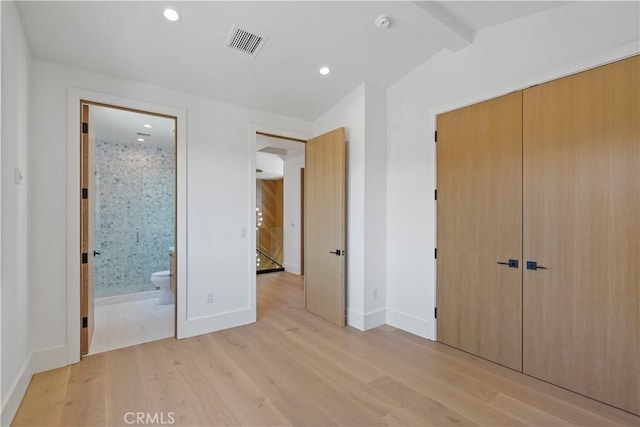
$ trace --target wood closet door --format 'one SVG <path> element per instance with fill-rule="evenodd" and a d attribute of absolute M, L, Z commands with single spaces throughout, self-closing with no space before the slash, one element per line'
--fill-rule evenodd
<path fill-rule="evenodd" d="M 523 147 L 524 151 L 523 223 L 524 231 L 523 263 L 534 261 L 547 269 L 523 270 L 524 334 L 523 372 L 632 412 L 640 413 L 640 111 L 640 59 L 635 57 L 528 89 L 524 93 Z"/>
<path fill-rule="evenodd" d="M 437 330 L 439 341 L 517 370 L 521 370 L 522 354 L 522 272 L 521 268 L 522 156 L 522 91 L 440 115 L 437 119 L 438 140 L 437 145 Z M 519 261 L 519 268 L 513 268 L 497 262 Z"/>

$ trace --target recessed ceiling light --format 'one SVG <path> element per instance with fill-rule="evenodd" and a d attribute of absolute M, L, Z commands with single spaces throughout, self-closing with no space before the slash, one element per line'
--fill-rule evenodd
<path fill-rule="evenodd" d="M 168 8 L 164 10 L 164 17 L 168 20 L 174 22 L 179 20 L 180 18 L 180 14 L 176 10 Z"/>
<path fill-rule="evenodd" d="M 321 67 L 319 71 L 321 75 L 328 75 L 330 72 L 331 71 L 329 67 L 324 66 L 322 67 Z"/>
<path fill-rule="evenodd" d="M 148 128 L 152 128 L 152 125 L 148 124 L 144 124 L 143 127 Z"/>
<path fill-rule="evenodd" d="M 146 141 L 142 138 L 137 138 L 137 141 L 142 142 Z"/>

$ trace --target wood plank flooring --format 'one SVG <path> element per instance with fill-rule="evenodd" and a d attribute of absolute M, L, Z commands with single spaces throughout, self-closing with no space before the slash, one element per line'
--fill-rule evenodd
<path fill-rule="evenodd" d="M 71 426 L 126 425 L 140 415 L 147 425 L 316 426 L 553 426 L 566 425 L 589 426 L 639 426 L 640 418 L 441 344 L 429 341 L 386 325 L 363 333 L 350 327 L 339 328 L 303 310 L 302 278 L 286 273 L 258 275 L 258 321 L 250 325 L 182 340 L 166 339 L 86 357 L 80 363 L 34 376 L 14 421 L 13 426 Z"/>

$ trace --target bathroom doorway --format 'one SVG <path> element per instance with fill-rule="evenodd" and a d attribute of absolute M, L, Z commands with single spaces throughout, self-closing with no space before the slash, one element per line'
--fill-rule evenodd
<path fill-rule="evenodd" d="M 93 354 L 169 337 L 175 336 L 176 300 L 176 117 L 82 101 L 81 106 L 82 115 L 81 178 L 81 355 Z"/>

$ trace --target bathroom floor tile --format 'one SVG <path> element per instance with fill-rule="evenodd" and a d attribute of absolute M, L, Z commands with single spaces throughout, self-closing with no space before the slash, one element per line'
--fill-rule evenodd
<path fill-rule="evenodd" d="M 95 325 L 93 337 L 88 354 L 95 354 L 174 336 L 174 304 L 164 305 L 157 305 L 157 299 L 153 298 L 94 307 Z"/>

